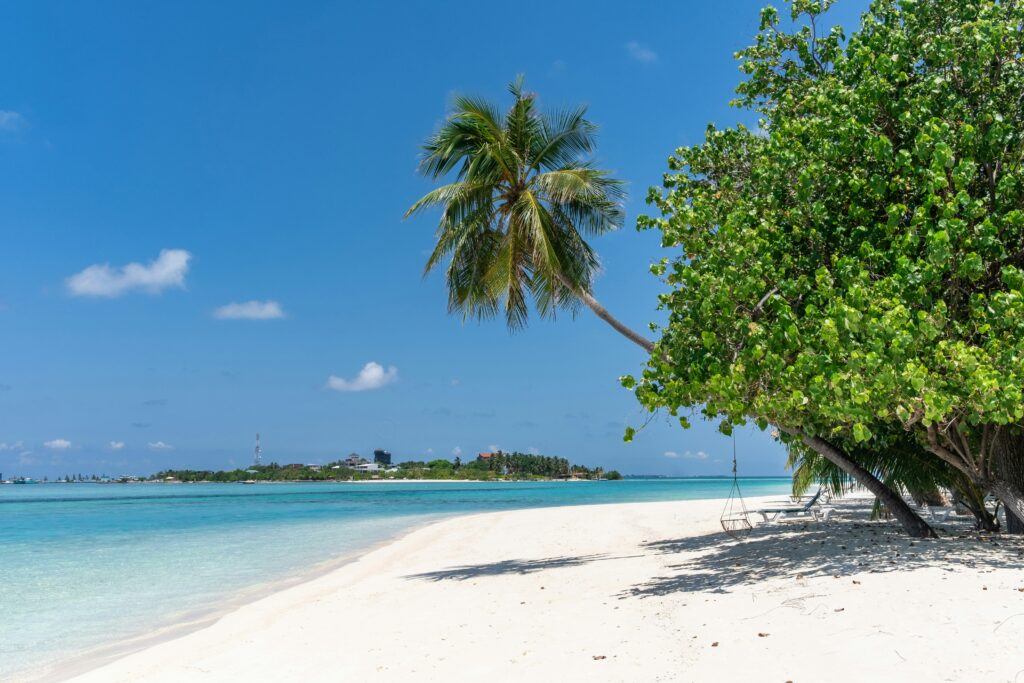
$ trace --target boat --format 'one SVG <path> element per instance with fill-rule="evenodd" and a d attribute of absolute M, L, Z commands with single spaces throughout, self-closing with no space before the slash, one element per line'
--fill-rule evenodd
<path fill-rule="evenodd" d="M 245 484 L 255 484 L 257 483 L 256 480 L 250 479 L 246 480 L 243 480 L 242 483 Z"/>
<path fill-rule="evenodd" d="M 13 484 L 36 484 L 39 482 L 31 478 L 23 477 L 19 477 L 14 479 Z"/>

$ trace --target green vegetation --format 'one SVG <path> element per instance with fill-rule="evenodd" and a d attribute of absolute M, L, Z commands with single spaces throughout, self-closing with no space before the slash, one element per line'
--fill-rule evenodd
<path fill-rule="evenodd" d="M 622 183 L 584 160 L 594 150 L 596 127 L 585 119 L 586 107 L 545 115 L 537 109 L 534 94 L 525 92 L 521 77 L 509 87 L 514 102 L 503 117 L 490 103 L 471 97 L 456 97 L 455 108 L 439 131 L 426 140 L 420 170 L 435 181 L 451 175 L 455 181 L 432 190 L 409 209 L 406 216 L 436 205 L 442 209 L 435 247 L 425 266 L 429 272 L 447 258 L 446 277 L 450 311 L 483 319 L 503 314 L 510 329 L 522 328 L 527 323 L 529 297 L 542 317 L 553 317 L 559 308 L 575 311 L 580 300 L 627 338 L 649 349 L 651 343 L 615 319 L 592 297 L 593 278 L 599 267 L 598 257 L 582 235 L 597 236 L 620 227 L 624 219 Z"/>
<path fill-rule="evenodd" d="M 652 360 L 640 379 L 623 378 L 645 407 L 671 411 L 697 407 L 726 431 L 751 419 L 763 428 L 776 424 L 806 463 L 823 458 L 864 484 L 867 469 L 902 485 L 912 479 L 961 482 L 961 490 L 991 492 L 1019 516 L 1024 516 L 1024 269 L 1024 126 L 1023 5 L 991 0 L 875 0 L 857 32 L 845 41 L 841 30 L 818 31 L 828 0 L 793 0 L 791 18 L 806 25 L 787 34 L 773 8 L 765 9 L 755 44 L 740 53 L 745 79 L 736 104 L 761 116 L 759 130 L 709 128 L 704 143 L 675 151 L 662 190 L 649 195 L 662 216 L 641 219 L 641 227 L 661 230 L 664 244 L 680 252 L 652 269 L 671 289 L 660 300 L 669 317 Z M 925 534 L 908 516 L 901 519 L 912 533 Z M 899 501 L 882 499 L 899 516 Z"/>
<path fill-rule="evenodd" d="M 734 104 L 760 116 L 758 129 L 709 127 L 704 143 L 674 153 L 662 189 L 649 192 L 662 216 L 640 218 L 639 228 L 661 230 L 664 246 L 678 252 L 651 267 L 669 288 L 658 300 L 667 315 L 657 346 L 612 318 L 590 296 L 596 257 L 579 233 L 600 234 L 621 222 L 619 184 L 578 161 L 594 144 L 582 109 L 550 119 L 540 115 L 518 81 L 511 89 L 515 103 L 502 120 L 488 103 L 461 97 L 444 127 L 426 143 L 422 169 L 435 180 L 453 174 L 457 182 L 440 187 L 409 209 L 443 206 L 437 246 L 426 267 L 428 271 L 448 255 L 449 308 L 485 318 L 503 311 L 511 329 L 525 325 L 527 291 L 543 316 L 581 300 L 622 334 L 652 354 L 642 377 L 621 379 L 649 411 L 664 409 L 689 427 L 684 411 L 719 421 L 722 433 L 751 421 L 789 444 L 797 491 L 818 480 L 840 490 L 854 481 L 870 489 L 912 536 L 935 535 L 902 497 L 902 491 L 924 501 L 942 485 L 976 513 L 980 528 L 995 527 L 982 501 L 991 492 L 1005 504 L 1011 524 L 1024 516 L 1024 128 L 1023 5 L 995 0 L 876 0 L 849 41 L 840 28 L 819 28 L 832 0 L 792 0 L 793 31 L 787 31 L 774 8 L 764 9 L 755 43 L 738 54 L 745 77 Z M 565 152 L 545 156 L 555 140 L 567 140 Z"/>
<path fill-rule="evenodd" d="M 410 480 L 520 480 L 535 479 L 544 480 L 571 477 L 581 479 L 621 479 L 619 472 L 611 471 L 605 476 L 602 469 L 573 465 L 564 458 L 515 452 L 509 453 L 498 451 L 489 458 L 463 463 L 458 457 L 454 462 L 444 459 L 435 459 L 428 462 L 410 461 L 400 463 L 389 471 L 370 472 L 353 469 L 338 461 L 321 466 L 268 464 L 227 471 L 191 470 L 166 470 L 153 475 L 148 479 L 157 481 L 171 478 L 183 482 L 304 481 L 368 480 L 375 479 Z"/>

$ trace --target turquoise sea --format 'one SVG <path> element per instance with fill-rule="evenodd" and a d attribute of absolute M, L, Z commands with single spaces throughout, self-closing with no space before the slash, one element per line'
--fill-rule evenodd
<path fill-rule="evenodd" d="M 605 503 L 721 498 L 729 494 L 730 479 L 655 479 L 608 482 L 424 483 L 186 484 L 46 484 L 0 487 L 0 680 L 20 678 L 112 643 L 149 634 L 162 627 L 214 613 L 230 601 L 254 597 L 283 582 L 312 573 L 423 523 L 456 514 L 522 508 Z M 787 494 L 789 478 L 740 480 L 745 496 Z"/>

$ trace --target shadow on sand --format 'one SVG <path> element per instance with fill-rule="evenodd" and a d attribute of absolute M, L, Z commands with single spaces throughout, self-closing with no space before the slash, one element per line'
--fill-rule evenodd
<path fill-rule="evenodd" d="M 1004 568 L 1024 570 L 1024 537 L 975 533 L 963 519 L 935 527 L 943 538 L 924 540 L 908 538 L 894 522 L 868 522 L 869 509 L 865 503 L 844 501 L 834 505 L 837 514 L 829 524 L 800 519 L 756 527 L 742 540 L 733 540 L 720 533 L 647 541 L 638 546 L 639 554 L 615 555 L 606 553 L 527 559 L 514 559 L 453 567 L 409 575 L 404 578 L 431 581 L 455 580 L 462 581 L 491 576 L 522 575 L 598 562 L 665 556 L 659 575 L 619 591 L 618 598 L 642 598 L 692 592 L 726 593 L 735 588 L 774 578 L 793 579 L 824 577 L 845 578 L 861 574 L 936 569 L 946 572 L 985 572 Z"/>
<path fill-rule="evenodd" d="M 603 561 L 621 558 L 603 554 L 590 554 L 592 555 L 554 557 L 539 559 L 519 559 L 472 565 L 457 566 L 441 570 L 410 575 L 405 578 L 435 581 L 450 580 L 467 580 L 480 577 L 516 574 L 523 575 L 553 569 L 577 566 L 596 561 Z"/>
<path fill-rule="evenodd" d="M 848 577 L 855 574 L 906 571 L 929 567 L 949 572 L 965 571 L 982 572 L 998 568 L 1024 569 L 1024 538 L 978 535 L 955 525 L 942 529 L 953 534 L 940 539 L 922 540 L 905 537 L 895 525 L 888 523 L 870 523 L 845 520 L 827 524 L 789 522 L 775 526 L 758 526 L 743 540 L 735 541 L 718 534 L 653 541 L 642 545 L 649 552 L 678 555 L 683 562 L 667 565 L 672 574 L 653 578 L 621 593 L 619 597 L 646 597 L 697 591 L 724 593 L 730 588 L 774 578 Z"/>

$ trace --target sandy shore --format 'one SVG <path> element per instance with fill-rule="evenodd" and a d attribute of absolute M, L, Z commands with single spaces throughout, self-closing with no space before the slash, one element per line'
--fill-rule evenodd
<path fill-rule="evenodd" d="M 218 681 L 705 681 L 1024 681 L 1024 544 L 1018 539 L 985 540 L 969 532 L 967 522 L 946 523 L 942 540 L 913 543 L 889 523 L 868 523 L 864 501 L 839 504 L 839 514 L 828 525 L 802 520 L 757 528 L 743 543 L 727 539 L 718 528 L 721 500 L 553 508 L 484 514 L 449 520 L 425 527 L 327 574 L 242 607 L 203 629 L 154 645 L 73 678 L 80 683 Z"/>

